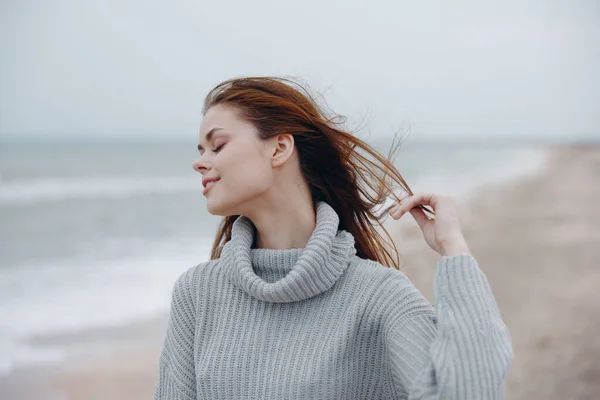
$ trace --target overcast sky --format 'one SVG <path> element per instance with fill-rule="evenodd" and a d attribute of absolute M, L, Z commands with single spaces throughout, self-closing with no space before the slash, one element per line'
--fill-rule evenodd
<path fill-rule="evenodd" d="M 249 1 L 167 1 L 1 0 L 0 5 L 0 135 L 4 137 L 169 137 L 180 139 L 196 135 L 201 118 L 201 102 L 210 88 L 225 79 L 242 75 L 280 75 L 301 77 L 322 94 L 334 110 L 349 117 L 350 125 L 365 120 L 373 135 L 389 135 L 403 124 L 411 126 L 415 135 L 526 135 L 555 137 L 600 135 L 600 4 L 599 0 L 575 1 L 453 1 L 355 0 Z"/>

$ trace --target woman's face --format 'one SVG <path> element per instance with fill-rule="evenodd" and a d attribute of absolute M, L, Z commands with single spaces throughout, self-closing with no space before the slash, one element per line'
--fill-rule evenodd
<path fill-rule="evenodd" d="M 272 169 L 269 154 L 269 141 L 259 139 L 257 130 L 252 124 L 240 118 L 234 108 L 224 105 L 217 105 L 210 108 L 206 113 L 200 126 L 199 145 L 199 158 L 193 162 L 193 168 L 202 174 L 203 179 L 208 178 L 215 178 L 219 179 L 205 194 L 209 213 L 222 216 L 237 215 L 245 215 L 244 210 L 256 203 L 262 194 L 266 192 L 271 183 Z"/>

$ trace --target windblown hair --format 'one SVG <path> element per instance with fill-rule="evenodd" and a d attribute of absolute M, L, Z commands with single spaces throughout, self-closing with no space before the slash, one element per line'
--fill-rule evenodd
<path fill-rule="evenodd" d="M 318 200 L 325 200 L 337 213 L 340 219 L 339 229 L 346 230 L 354 236 L 357 256 L 379 262 L 385 266 L 400 269 L 400 255 L 391 237 L 383 226 L 374 210 L 390 196 L 400 201 L 395 192 L 398 186 L 412 196 L 412 191 L 391 161 L 398 146 L 394 147 L 396 134 L 387 158 L 360 139 L 342 129 L 344 118 L 338 115 L 328 117 L 305 87 L 291 79 L 276 77 L 242 77 L 224 81 L 212 89 L 206 97 L 203 109 L 203 116 L 213 106 L 223 104 L 234 107 L 241 117 L 256 126 L 260 139 L 267 139 L 281 133 L 292 134 L 298 154 L 302 174 L 310 188 L 314 206 Z M 239 215 L 225 217 L 220 225 L 212 248 L 211 259 L 219 258 L 224 244 L 231 239 L 232 225 Z M 357 147 L 365 151 L 373 160 L 360 154 Z M 380 226 L 387 237 L 388 242 L 375 226 Z M 424 208 L 425 212 L 434 213 Z"/>

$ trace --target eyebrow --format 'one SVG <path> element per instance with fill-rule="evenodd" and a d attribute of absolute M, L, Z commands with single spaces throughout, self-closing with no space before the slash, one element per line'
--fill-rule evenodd
<path fill-rule="evenodd" d="M 221 128 L 217 127 L 212 129 L 206 134 L 205 139 L 206 137 L 206 142 L 210 142 L 211 141 L 213 136 L 215 133 L 216 132 L 220 130 L 223 130 L 223 128 Z M 197 148 L 200 152 L 201 151 L 204 149 L 199 143 L 197 146 Z"/>

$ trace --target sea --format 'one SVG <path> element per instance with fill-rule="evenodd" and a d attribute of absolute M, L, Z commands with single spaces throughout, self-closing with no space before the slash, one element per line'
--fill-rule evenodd
<path fill-rule="evenodd" d="M 55 362 L 64 356 L 59 349 L 30 346 L 30 338 L 122 326 L 155 318 L 168 312 L 173 283 L 183 271 L 208 259 L 220 217 L 208 214 L 202 191 L 201 176 L 191 168 L 197 154 L 195 141 L 128 142 L 80 141 L 0 143 L 0 377 L 22 367 Z M 406 140 L 395 158 L 396 165 L 414 191 L 444 192 L 465 199 L 485 184 L 496 183 L 540 170 L 548 159 L 544 147 L 514 144 L 477 144 Z M 387 156 L 390 140 L 370 140 L 371 145 Z"/>

